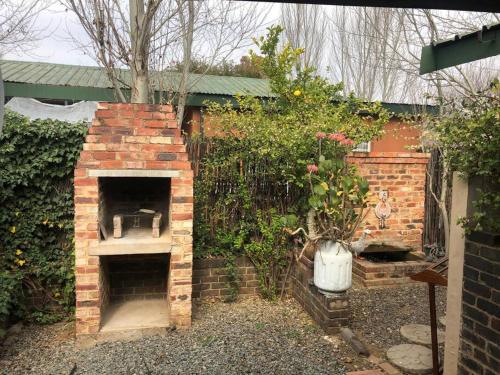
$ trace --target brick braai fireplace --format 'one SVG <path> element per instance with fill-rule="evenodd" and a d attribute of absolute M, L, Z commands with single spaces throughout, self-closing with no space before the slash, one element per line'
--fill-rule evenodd
<path fill-rule="evenodd" d="M 122 104 L 100 103 L 79 159 L 75 173 L 76 319 L 76 335 L 81 335 L 127 329 L 136 329 L 171 326 L 191 326 L 193 184 L 193 174 L 184 143 L 177 125 L 172 107 L 168 105 Z"/>

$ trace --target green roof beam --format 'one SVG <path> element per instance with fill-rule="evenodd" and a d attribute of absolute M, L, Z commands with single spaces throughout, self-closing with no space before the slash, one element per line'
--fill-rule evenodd
<path fill-rule="evenodd" d="M 5 96 L 10 97 L 23 97 L 41 99 L 59 100 L 86 101 L 95 101 L 116 102 L 115 94 L 113 89 L 105 88 L 88 87 L 66 86 L 58 86 L 38 84 L 32 84 L 9 82 L 4 82 L 5 88 Z M 237 107 L 237 102 L 233 96 L 225 95 L 201 94 L 188 94 L 186 105 L 191 106 L 203 106 L 209 101 L 224 104 L 229 101 L 233 106 Z M 155 95 L 156 102 L 158 102 L 160 95 L 156 90 Z M 124 90 L 127 98 L 129 94 L 129 90 Z"/>
<path fill-rule="evenodd" d="M 456 37 L 452 39 L 436 43 L 423 47 L 421 52 L 420 67 L 420 75 L 424 74 L 485 58 L 495 56 L 500 54 L 500 23 L 489 26 L 485 26 L 480 30 L 476 32 Z"/>

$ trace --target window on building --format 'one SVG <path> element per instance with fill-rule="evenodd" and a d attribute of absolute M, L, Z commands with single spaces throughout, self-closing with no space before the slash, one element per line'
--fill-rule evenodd
<path fill-rule="evenodd" d="M 352 150 L 355 152 L 370 152 L 371 150 L 371 142 L 363 142 L 359 144 Z"/>

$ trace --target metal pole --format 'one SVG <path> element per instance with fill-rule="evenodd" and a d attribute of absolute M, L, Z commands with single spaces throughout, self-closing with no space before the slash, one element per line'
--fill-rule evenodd
<path fill-rule="evenodd" d="M 439 363 L 438 351 L 437 328 L 436 310 L 435 295 L 435 285 L 431 283 L 428 283 L 429 295 L 430 317 L 431 329 L 432 351 L 433 375 L 439 375 Z"/>

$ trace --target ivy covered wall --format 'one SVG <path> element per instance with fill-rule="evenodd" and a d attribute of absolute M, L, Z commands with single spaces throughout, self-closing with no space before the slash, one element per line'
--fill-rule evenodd
<path fill-rule="evenodd" d="M 63 313 L 71 310 L 74 304 L 73 217 L 73 171 L 87 131 L 86 124 L 71 124 L 58 121 L 46 120 L 31 121 L 13 112 L 7 112 L 5 116 L 5 126 L 0 139 L 0 320 L 10 317 L 29 318 L 39 322 L 55 320 Z M 35 306 L 28 310 L 26 306 L 30 305 L 36 300 Z M 38 297 L 34 299 L 32 294 Z"/>

